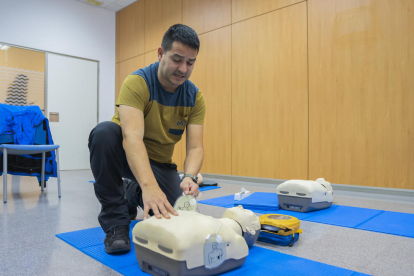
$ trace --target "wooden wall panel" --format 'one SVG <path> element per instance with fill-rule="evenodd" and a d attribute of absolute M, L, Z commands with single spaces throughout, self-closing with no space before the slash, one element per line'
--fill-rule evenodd
<path fill-rule="evenodd" d="M 238 23 L 233 24 L 232 41 L 232 169 L 233 175 L 283 179 L 307 179 L 308 161 L 308 102 L 307 79 L 307 39 L 306 2 L 298 4 Z"/>
<path fill-rule="evenodd" d="M 145 0 L 140 0 L 121 10 L 116 13 L 116 62 L 118 62 L 140 55 L 144 53 L 144 42 L 145 4 Z"/>
<path fill-rule="evenodd" d="M 333 183 L 396 188 L 414 189 L 414 35 L 414 1 L 408 0 L 399 1 L 383 0 L 309 0 L 309 50 L 310 94 L 310 178 L 323 177 Z"/>
<path fill-rule="evenodd" d="M 184 144 L 185 146 L 185 142 L 183 143 L 183 139 L 182 140 L 175 145 L 174 152 L 172 157 L 173 163 L 174 161 L 177 165 L 177 169 L 181 171 L 182 169 L 183 171 L 183 165 L 184 159 L 182 153 L 183 144 Z M 149 52 L 144 55 L 145 63 L 145 67 L 157 61 L 158 61 L 157 50 L 156 50 Z M 184 138 L 185 133 L 184 132 L 183 137 Z"/>
<path fill-rule="evenodd" d="M 158 61 L 158 50 L 155 50 L 145 53 L 145 66 L 148 66 Z"/>
<path fill-rule="evenodd" d="M 204 132 L 204 148 L 205 152 L 202 172 L 231 175 L 231 25 L 199 36 L 201 46 L 200 50 L 193 73 L 190 79 L 200 90 L 203 94 L 206 102 L 206 112 Z"/>
<path fill-rule="evenodd" d="M 203 0 L 183 0 L 183 24 L 187 25 L 194 29 L 198 34 L 201 34 L 231 24 L 231 0 L 211 0 L 207 1 Z"/>
<path fill-rule="evenodd" d="M 161 44 L 163 36 L 170 26 L 182 22 L 182 0 L 147 0 L 145 10 L 145 52 L 157 49 Z"/>
<path fill-rule="evenodd" d="M 304 1 L 305 0 L 253 0 L 255 1 L 249 0 L 232 0 L 232 23 L 238 22 L 259 15 L 297 3 Z"/>
<path fill-rule="evenodd" d="M 115 101 L 117 100 L 121 87 L 126 77 L 137 70 L 145 66 L 144 57 L 144 55 L 142 55 L 116 64 L 116 86 Z"/>

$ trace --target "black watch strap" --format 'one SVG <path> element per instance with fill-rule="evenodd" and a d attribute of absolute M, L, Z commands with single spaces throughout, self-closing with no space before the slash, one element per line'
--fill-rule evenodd
<path fill-rule="evenodd" d="M 183 178 L 188 177 L 190 177 L 196 184 L 198 180 L 198 177 L 192 174 L 184 174 Z"/>

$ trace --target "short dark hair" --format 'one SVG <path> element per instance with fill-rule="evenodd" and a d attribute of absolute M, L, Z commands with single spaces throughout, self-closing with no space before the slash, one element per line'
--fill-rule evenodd
<path fill-rule="evenodd" d="M 164 35 L 161 45 L 165 52 L 171 50 L 173 42 L 177 41 L 194 49 L 198 52 L 200 47 L 200 44 L 199 39 L 197 34 L 193 29 L 188 26 L 181 24 L 175 24 L 168 29 Z"/>

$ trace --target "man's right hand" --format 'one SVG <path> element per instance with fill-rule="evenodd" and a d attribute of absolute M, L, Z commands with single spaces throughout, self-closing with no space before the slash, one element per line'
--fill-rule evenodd
<path fill-rule="evenodd" d="M 169 219 L 170 217 L 169 213 L 178 216 L 178 212 L 172 207 L 168 200 L 166 196 L 158 186 L 154 187 L 148 187 L 144 189 L 142 194 L 144 206 L 144 220 L 148 218 L 148 213 L 151 208 L 158 219 L 161 219 L 163 215 L 165 218 Z"/>

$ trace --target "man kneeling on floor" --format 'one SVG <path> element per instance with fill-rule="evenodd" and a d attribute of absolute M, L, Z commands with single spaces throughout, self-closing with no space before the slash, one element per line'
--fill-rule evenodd
<path fill-rule="evenodd" d="M 143 208 L 145 220 L 149 214 L 159 218 L 170 218 L 170 214 L 179 215 L 172 206 L 178 197 L 183 193 L 198 196 L 199 190 L 196 176 L 200 171 L 203 159 L 203 127 L 205 112 L 205 104 L 203 95 L 194 84 L 188 80 L 194 67 L 200 44 L 196 32 L 188 26 L 177 24 L 168 29 L 158 50 L 158 62 L 132 73 L 124 80 L 116 105 L 120 108 L 110 122 L 102 122 L 93 129 L 89 138 L 90 162 L 95 181 L 94 187 L 96 195 L 102 206 L 98 219 L 100 224 L 106 235 L 104 242 L 106 252 L 110 254 L 130 251 L 129 224 L 137 216 L 137 206 Z M 184 178 L 181 180 L 177 172 L 177 167 L 172 161 L 174 146 L 180 139 L 186 128 L 186 157 L 184 165 Z"/>

